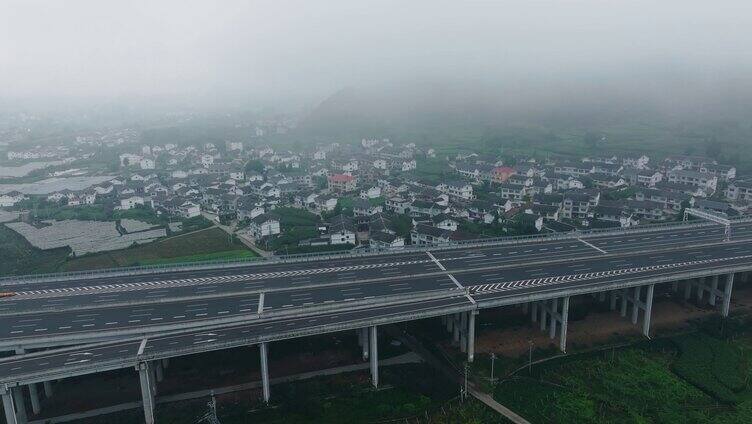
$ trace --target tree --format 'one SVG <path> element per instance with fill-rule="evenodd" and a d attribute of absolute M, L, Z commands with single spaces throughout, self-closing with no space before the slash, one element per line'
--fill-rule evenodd
<path fill-rule="evenodd" d="M 246 163 L 245 168 L 245 172 L 248 173 L 254 172 L 258 173 L 262 173 L 264 169 L 264 163 L 259 160 L 251 160 Z"/>

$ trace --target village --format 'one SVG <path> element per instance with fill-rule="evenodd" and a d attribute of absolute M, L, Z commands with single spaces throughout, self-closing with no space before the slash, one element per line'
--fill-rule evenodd
<path fill-rule="evenodd" d="M 73 209 L 94 205 L 107 205 L 111 211 L 147 210 L 159 216 L 178 219 L 206 218 L 262 255 L 298 253 L 355 248 L 396 249 L 409 245 L 437 245 L 472 239 L 631 226 L 681 220 L 683 208 L 690 207 L 730 217 L 747 213 L 752 195 L 752 181 L 737 177 L 735 168 L 701 156 L 675 155 L 656 160 L 645 155 L 569 158 L 502 157 L 468 152 L 444 155 L 429 146 L 410 143 L 400 145 L 387 139 L 363 139 L 358 143 L 322 143 L 297 152 L 241 141 L 229 141 L 222 145 L 140 144 L 134 134 L 126 131 L 95 140 L 83 136 L 75 139 L 78 152 L 86 152 L 85 146 L 106 144 L 120 150 L 116 172 L 105 180 L 78 190 L 64 189 L 42 194 L 29 194 L 16 190 L 0 194 L 0 208 L 21 212 L 21 216 L 33 220 L 35 215 L 22 207 L 31 200 Z M 33 149 L 7 152 L 7 160 L 58 159 L 56 170 L 49 177 L 74 176 L 93 153 L 82 153 L 73 161 L 68 150 Z"/>

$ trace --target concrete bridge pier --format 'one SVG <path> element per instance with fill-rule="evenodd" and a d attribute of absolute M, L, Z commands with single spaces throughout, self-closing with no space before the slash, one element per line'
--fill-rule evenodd
<path fill-rule="evenodd" d="M 25 410 L 22 416 L 18 410 L 17 406 L 19 402 L 18 397 L 19 392 L 14 388 L 8 388 L 3 385 L 0 389 L 0 395 L 2 398 L 3 407 L 7 424 L 26 424 Z"/>
<path fill-rule="evenodd" d="M 609 293 L 610 302 L 609 307 L 610 311 L 615 311 L 616 309 L 618 297 L 618 291 L 616 290 L 611 290 Z"/>
<path fill-rule="evenodd" d="M 631 322 L 636 325 L 639 320 L 639 314 L 642 309 L 643 315 L 642 332 L 645 337 L 650 337 L 650 327 L 654 294 L 654 284 L 650 285 L 646 286 L 645 294 L 645 298 L 644 302 L 641 295 L 643 287 L 641 286 L 633 287 L 631 296 L 629 293 L 629 289 L 625 289 L 626 293 L 622 300 L 622 316 L 626 316 L 626 307 L 627 303 L 632 303 L 631 318 Z"/>
<path fill-rule="evenodd" d="M 532 302 L 531 309 L 531 320 L 534 324 L 537 320 L 537 316 L 538 304 L 540 302 Z"/>
<path fill-rule="evenodd" d="M 362 358 L 365 362 L 369 357 L 369 341 L 368 330 L 367 328 L 357 329 L 358 332 L 359 340 L 361 348 Z"/>
<path fill-rule="evenodd" d="M 137 365 L 136 369 L 139 373 L 140 384 L 145 421 L 146 424 L 154 424 L 155 422 L 154 414 L 155 402 L 155 384 L 153 378 L 153 373 L 151 369 L 152 368 L 149 362 L 142 362 Z"/>
<path fill-rule="evenodd" d="M 379 380 L 378 369 L 378 341 L 377 326 L 372 326 L 369 328 L 370 336 L 370 358 L 371 378 L 373 387 L 377 389 Z"/>
<path fill-rule="evenodd" d="M 721 300 L 721 313 L 723 317 L 727 317 L 729 313 L 732 290 L 735 277 L 733 273 L 723 275 L 723 290 L 718 289 L 721 282 L 721 276 L 717 275 L 698 280 L 696 284 L 698 301 L 704 297 L 704 293 L 708 292 L 708 299 L 707 301 L 710 306 L 716 306 L 716 301 Z"/>
<path fill-rule="evenodd" d="M 38 415 L 41 411 L 40 398 L 37 384 L 32 383 L 28 385 L 33 415 Z"/>
<path fill-rule="evenodd" d="M 154 364 L 155 374 L 157 384 L 158 383 L 162 382 L 164 378 L 164 373 L 163 366 L 161 361 L 157 360 Z"/>
<path fill-rule="evenodd" d="M 726 279 L 725 279 L 723 296 L 722 301 L 722 308 L 721 312 L 723 317 L 728 317 L 729 313 L 731 296 L 732 295 L 732 291 L 734 280 L 734 275 L 735 274 L 731 273 L 726 275 Z"/>
<path fill-rule="evenodd" d="M 268 360 L 268 346 L 267 342 L 263 342 L 259 345 L 260 351 L 260 362 L 262 382 L 262 394 L 264 403 L 268 403 L 270 399 L 270 385 L 269 381 Z"/>
<path fill-rule="evenodd" d="M 451 320 L 453 321 L 452 326 L 453 345 L 457 345 L 460 341 L 460 324 L 459 313 L 456 313 L 452 315 Z"/>
<path fill-rule="evenodd" d="M 459 314 L 460 316 L 460 326 L 459 324 L 460 332 L 460 338 L 459 342 L 460 348 L 460 352 L 465 353 L 467 352 L 467 347 L 468 339 L 467 341 L 468 319 L 468 314 L 464 312 Z"/>
<path fill-rule="evenodd" d="M 547 322 L 547 316 L 546 301 L 541 301 L 539 307 L 540 311 L 540 315 L 539 319 L 540 323 L 540 327 L 541 331 L 545 331 L 546 330 Z"/>
<path fill-rule="evenodd" d="M 467 344 L 467 348 L 468 362 L 473 362 L 475 349 L 474 345 L 475 335 L 475 317 L 479 312 L 476 310 L 466 312 L 468 316 Z"/>
<path fill-rule="evenodd" d="M 41 407 L 38 388 L 36 384 L 32 383 L 27 386 L 28 388 L 32 409 L 32 413 L 37 416 L 41 411 Z M 25 404 L 23 404 L 23 391 L 22 386 L 18 388 L 20 398 L 22 403 L 23 410 L 22 411 L 24 418 L 28 415 L 25 408 Z M 15 348 L 15 355 L 22 355 L 26 353 L 25 349 L 21 348 Z M 20 406 L 18 409 L 21 410 Z"/>
<path fill-rule="evenodd" d="M 51 381 L 45 381 L 43 384 L 44 394 L 45 392 L 45 397 L 49 399 L 53 396 L 53 392 L 52 383 Z"/>
<path fill-rule="evenodd" d="M 552 340 L 555 339 L 557 327 L 559 328 L 559 337 L 560 335 L 559 346 L 561 351 L 566 353 L 566 342 L 568 322 L 568 318 L 570 298 L 569 296 L 561 298 L 555 298 L 548 301 L 541 301 L 540 305 L 541 311 L 541 330 L 544 330 L 548 324 L 549 336 Z M 559 305 L 561 299 L 561 310 L 559 310 Z"/>

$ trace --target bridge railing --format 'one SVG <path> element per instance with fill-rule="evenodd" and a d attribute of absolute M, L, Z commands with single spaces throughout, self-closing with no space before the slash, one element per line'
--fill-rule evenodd
<path fill-rule="evenodd" d="M 637 233 L 717 225 L 708 221 L 690 222 L 675 221 L 675 222 L 660 223 L 624 228 L 611 228 L 580 230 L 562 233 L 509 236 L 456 241 L 435 245 L 413 245 L 395 248 L 357 248 L 347 251 L 337 251 L 282 255 L 265 258 L 214 260 L 210 261 L 164 264 L 53 273 L 17 275 L 0 277 L 0 287 L 26 282 L 39 281 L 58 281 L 139 275 L 145 274 L 231 268 L 283 263 L 306 262 L 320 260 L 364 257 L 371 256 L 454 249 L 465 247 L 475 247 L 536 242 L 543 240 L 557 240 L 583 238 L 630 233 Z M 752 222 L 752 217 L 738 217 L 731 219 L 732 224 L 744 222 Z"/>

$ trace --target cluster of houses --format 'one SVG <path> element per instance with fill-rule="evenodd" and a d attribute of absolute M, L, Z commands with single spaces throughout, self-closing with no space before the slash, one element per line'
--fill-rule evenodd
<path fill-rule="evenodd" d="M 396 145 L 387 139 L 363 139 L 359 145 L 327 144 L 293 152 L 265 146 L 249 147 L 240 142 L 187 146 L 172 144 L 146 146 L 120 154 L 120 176 L 82 191 L 65 190 L 47 195 L 47 200 L 72 206 L 93 204 L 108 199 L 118 209 L 148 207 L 169 215 L 190 218 L 205 212 L 226 215 L 246 224 L 241 227 L 256 241 L 267 240 L 285 232 L 276 210 L 282 207 L 304 209 L 321 217 L 316 237 L 298 240 L 299 246 L 364 245 L 387 248 L 415 244 L 437 244 L 495 234 L 569 230 L 587 228 L 626 227 L 648 222 L 675 220 L 682 209 L 689 206 L 732 216 L 747 213 L 752 196 L 752 180 L 736 178 L 736 168 L 703 157 L 673 156 L 654 164 L 648 157 L 588 157 L 572 160 L 518 158 L 511 162 L 473 153 L 441 158 L 433 148 L 423 149 L 414 144 Z M 443 178 L 439 181 L 426 178 L 419 167 L 424 160 L 445 162 Z M 14 191 L 0 196 L 0 206 L 11 206 L 25 197 Z M 411 228 L 397 228 L 394 221 L 409 222 Z"/>

